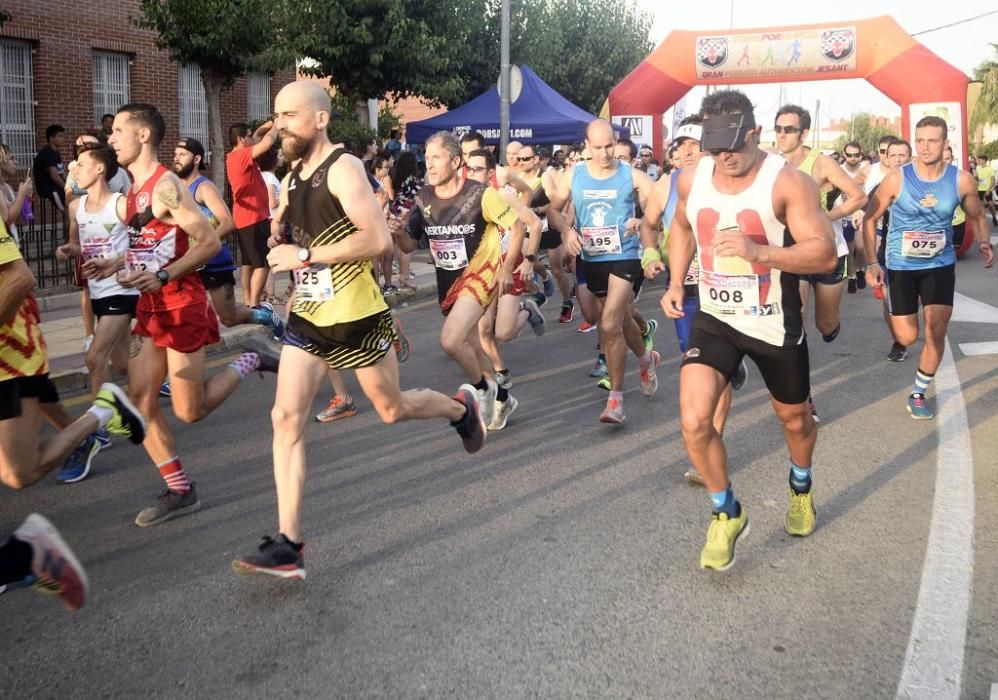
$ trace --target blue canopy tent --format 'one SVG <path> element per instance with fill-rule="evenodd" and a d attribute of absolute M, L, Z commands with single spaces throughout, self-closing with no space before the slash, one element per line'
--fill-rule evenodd
<path fill-rule="evenodd" d="M 597 117 L 571 103 L 550 87 L 526 66 L 521 67 L 522 89 L 516 101 L 510 104 L 510 139 L 527 144 L 569 144 L 583 141 L 587 124 Z M 492 88 L 460 107 L 440 115 L 406 125 L 406 141 L 412 144 L 423 144 L 433 134 L 439 131 L 449 131 L 459 135 L 471 131 L 478 131 L 484 135 L 488 144 L 498 144 L 500 140 L 500 101 L 497 87 Z M 618 137 L 627 135 L 628 131 L 614 124 L 614 130 Z"/>

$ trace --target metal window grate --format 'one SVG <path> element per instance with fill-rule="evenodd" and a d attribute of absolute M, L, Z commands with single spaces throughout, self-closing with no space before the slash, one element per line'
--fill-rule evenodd
<path fill-rule="evenodd" d="M 210 160 L 209 129 L 207 111 L 207 104 L 199 66 L 195 64 L 185 64 L 179 67 L 179 99 L 180 121 L 180 136 L 197 138 L 204 146 L 207 152 L 206 160 Z"/>
<path fill-rule="evenodd" d="M 270 76 L 265 73 L 252 72 L 247 75 L 247 116 L 250 121 L 270 119 L 272 113 L 270 94 Z"/>
<path fill-rule="evenodd" d="M 0 39 L 0 140 L 9 147 L 17 159 L 19 168 L 29 168 L 35 153 L 35 126 L 31 46 L 28 42 Z"/>
<path fill-rule="evenodd" d="M 93 96 L 94 122 L 97 126 L 103 114 L 114 114 L 123 105 L 130 101 L 130 57 L 125 54 L 102 52 L 93 52 Z"/>

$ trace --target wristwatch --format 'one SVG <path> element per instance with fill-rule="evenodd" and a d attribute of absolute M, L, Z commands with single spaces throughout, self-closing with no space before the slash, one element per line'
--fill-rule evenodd
<path fill-rule="evenodd" d="M 536 259 L 536 255 L 530 254 L 524 256 L 526 260 L 532 263 L 535 263 L 537 258 Z"/>
<path fill-rule="evenodd" d="M 170 278 L 169 271 L 162 269 L 156 272 L 156 277 L 159 282 L 163 285 L 169 282 Z"/>
<path fill-rule="evenodd" d="M 305 247 L 300 247 L 297 252 L 297 256 L 300 262 L 305 263 L 309 262 L 311 256 L 311 252 L 309 248 Z"/>

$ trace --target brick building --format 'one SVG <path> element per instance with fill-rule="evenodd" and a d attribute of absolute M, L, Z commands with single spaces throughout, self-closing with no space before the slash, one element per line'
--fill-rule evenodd
<path fill-rule="evenodd" d="M 81 132 L 94 129 L 103 113 L 114 113 L 120 105 L 135 100 L 157 105 L 166 119 L 167 132 L 161 157 L 169 156 L 180 135 L 198 137 L 210 150 L 215 144 L 209 144 L 205 99 L 197 66 L 176 64 L 154 46 L 154 32 L 136 28 L 129 19 L 138 14 L 139 0 L 83 1 L 68 4 L 49 0 L 6 0 L 2 8 L 13 17 L 0 31 L 0 140 L 12 148 L 22 169 L 28 166 L 38 147 L 44 143 L 44 130 L 49 124 L 58 123 L 68 129 L 67 145 Z M 252 74 L 241 79 L 221 99 L 223 131 L 233 122 L 265 117 L 272 112 L 272 98 L 281 87 L 295 79 L 293 67 L 274 75 Z M 62 158 L 67 163 L 71 154 L 68 146 Z"/>

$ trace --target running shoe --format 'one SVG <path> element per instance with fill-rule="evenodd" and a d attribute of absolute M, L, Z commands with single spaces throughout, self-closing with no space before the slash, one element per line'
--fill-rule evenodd
<path fill-rule="evenodd" d="M 684 478 L 686 482 L 692 485 L 705 486 L 705 483 L 702 477 L 696 469 L 691 467 L 684 472 Z"/>
<path fill-rule="evenodd" d="M 574 317 L 574 303 L 570 300 L 562 303 L 562 308 L 559 318 L 559 323 L 571 323 Z"/>
<path fill-rule="evenodd" d="M 528 312 L 528 322 L 536 336 L 540 337 L 545 333 L 546 327 L 546 320 L 540 312 L 536 301 L 531 297 L 527 297 L 521 303 L 522 308 Z"/>
<path fill-rule="evenodd" d="M 729 379 L 733 390 L 737 391 L 741 389 L 747 380 L 747 366 L 743 358 L 736 369 L 735 374 Z"/>
<path fill-rule="evenodd" d="M 403 363 L 409 358 L 411 347 L 410 341 L 405 334 L 401 321 L 393 313 L 392 317 L 395 336 L 393 344 L 397 357 L 398 363 Z"/>
<path fill-rule="evenodd" d="M 640 367 L 639 374 L 641 393 L 646 397 L 651 397 L 657 391 L 658 385 L 656 370 L 660 362 L 660 354 L 655 350 L 650 351 L 651 357 L 651 361 L 647 367 Z"/>
<path fill-rule="evenodd" d="M 30 545 L 33 553 L 31 566 L 30 583 L 42 593 L 57 595 L 65 607 L 72 612 L 84 606 L 88 589 L 88 580 L 85 571 L 73 552 L 50 522 L 40 514 L 31 513 L 13 534 L 15 538 Z"/>
<path fill-rule="evenodd" d="M 589 373 L 589 377 L 597 378 L 606 377 L 608 374 L 608 369 L 605 361 L 602 357 L 598 357 Z"/>
<path fill-rule="evenodd" d="M 924 394 L 918 393 L 912 393 L 907 400 L 907 410 L 912 418 L 920 420 L 932 419 L 934 415 L 932 411 L 929 407 L 925 398 Z"/>
<path fill-rule="evenodd" d="M 505 402 L 496 401 L 494 409 L 494 418 L 487 426 L 487 431 L 499 431 L 505 428 L 510 415 L 515 411 L 518 406 L 518 401 L 509 394 Z"/>
<path fill-rule="evenodd" d="M 94 335 L 89 335 L 85 337 L 82 348 L 82 352 L 85 354 L 89 352 L 94 340 Z"/>
<path fill-rule="evenodd" d="M 256 552 L 232 561 L 232 569 L 238 574 L 264 574 L 289 579 L 303 580 L 307 577 L 304 565 L 304 544 L 297 547 L 283 534 L 279 534 L 275 539 L 265 535 Z"/>
<path fill-rule="evenodd" d="M 260 364 L 257 371 L 261 373 L 268 372 L 277 373 L 279 365 L 281 352 L 279 346 L 257 333 L 249 335 L 243 345 L 242 352 L 256 353 L 260 359 Z"/>
<path fill-rule="evenodd" d="M 606 391 L 610 391 L 612 387 L 611 381 L 608 374 L 600 378 L 597 382 L 597 386 L 602 389 Z"/>
<path fill-rule="evenodd" d="M 642 334 L 642 338 L 646 351 L 651 351 L 654 345 L 653 337 L 658 327 L 658 322 L 654 319 L 647 320 L 647 326 L 645 332 Z"/>
<path fill-rule="evenodd" d="M 857 280 L 854 278 L 849 278 L 847 284 L 847 293 L 851 294 L 855 294 L 857 291 Z"/>
<path fill-rule="evenodd" d="M 541 292 L 536 292 L 536 293 L 528 295 L 527 294 L 528 298 L 533 300 L 536 304 L 538 308 L 543 307 L 546 303 L 548 299 L 546 295 Z"/>
<path fill-rule="evenodd" d="M 112 410 L 112 418 L 105 428 L 109 433 L 127 438 L 134 444 L 140 444 L 144 441 L 146 430 L 146 423 L 144 418 L 128 398 L 124 391 L 114 383 L 105 382 L 101 386 L 94 401 L 95 405 Z"/>
<path fill-rule="evenodd" d="M 497 386 L 508 390 L 513 387 L 510 371 L 507 369 L 495 373 L 494 376 Z"/>
<path fill-rule="evenodd" d="M 552 275 L 549 270 L 544 278 L 543 285 L 543 290 L 545 297 L 550 297 L 554 295 L 555 289 L 555 284 Z"/>
<path fill-rule="evenodd" d="M 172 392 L 170 384 L 169 378 L 166 378 L 162 383 L 159 392 L 159 397 L 169 398 L 172 396 Z"/>
<path fill-rule="evenodd" d="M 856 276 L 856 284 L 857 288 L 861 290 L 866 288 L 867 285 L 865 273 L 865 269 L 861 269 L 863 270 L 859 270 Z"/>
<path fill-rule="evenodd" d="M 706 543 L 701 553 L 700 564 L 701 569 L 712 569 L 718 571 L 725 571 L 735 563 L 735 546 L 741 538 L 749 533 L 749 522 L 746 514 L 744 510 L 736 517 L 731 517 L 725 512 L 713 512 L 712 521 L 708 530 Z"/>
<path fill-rule="evenodd" d="M 95 433 L 97 441 L 100 446 L 100 450 L 103 451 L 112 447 L 110 436 L 106 429 L 98 429 Z"/>
<path fill-rule="evenodd" d="M 820 419 L 817 413 L 816 408 L 811 395 L 808 395 L 807 402 L 809 411 L 815 423 L 818 424 L 820 423 Z"/>
<path fill-rule="evenodd" d="M 787 533 L 793 536 L 804 537 L 812 533 L 816 524 L 816 513 L 811 492 L 799 494 L 790 489 L 788 508 L 786 515 L 785 526 Z"/>
<path fill-rule="evenodd" d="M 621 400 L 610 398 L 607 402 L 606 406 L 599 419 L 601 423 L 622 424 L 625 419 L 623 404 Z"/>
<path fill-rule="evenodd" d="M 154 504 L 142 510 L 135 519 L 135 524 L 140 527 L 147 527 L 165 522 L 175 518 L 194 513 L 200 510 L 201 505 L 197 496 L 195 484 L 193 482 L 189 491 L 184 495 L 168 489 L 158 497 Z"/>
<path fill-rule="evenodd" d="M 100 451 L 100 446 L 95 433 L 92 433 L 71 453 L 57 475 L 57 483 L 64 484 L 80 482 L 89 474 L 94 456 Z"/>
<path fill-rule="evenodd" d="M 895 341 L 887 357 L 888 360 L 894 362 L 902 362 L 906 359 L 908 354 L 906 346 L 896 342 Z"/>
<path fill-rule="evenodd" d="M 597 329 L 597 324 L 593 323 L 583 320 L 583 322 L 577 327 L 576 331 L 580 333 L 588 333 Z"/>
<path fill-rule="evenodd" d="M 463 384 L 452 398 L 465 406 L 466 410 L 465 414 L 459 421 L 450 423 L 457 431 L 463 442 L 465 450 L 470 453 L 474 453 L 478 451 L 484 446 L 486 438 L 486 425 L 482 418 L 478 398 L 478 392 L 473 385 Z"/>
<path fill-rule="evenodd" d="M 253 308 L 257 310 L 261 310 L 266 312 L 268 316 L 267 320 L 263 325 L 271 329 L 274 340 L 279 342 L 283 338 L 285 330 L 285 324 L 270 302 L 263 302 L 258 306 Z"/>
<path fill-rule="evenodd" d="M 494 381 L 487 379 L 487 388 L 483 390 L 477 390 L 479 402 L 479 409 L 482 414 L 482 420 L 486 426 L 490 424 L 494 417 L 494 411 L 498 387 Z"/>
<path fill-rule="evenodd" d="M 354 416 L 357 412 L 355 405 L 352 398 L 345 400 L 337 394 L 329 403 L 326 408 L 319 412 L 315 417 L 316 422 L 327 423 Z"/>

